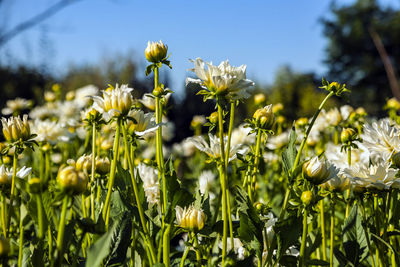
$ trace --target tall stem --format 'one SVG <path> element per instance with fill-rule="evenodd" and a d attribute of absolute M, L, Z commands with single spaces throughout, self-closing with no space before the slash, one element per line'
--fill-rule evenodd
<path fill-rule="evenodd" d="M 111 198 L 112 190 L 115 178 L 116 168 L 117 163 L 118 159 L 120 142 L 120 125 L 121 123 L 119 119 L 117 121 L 117 126 L 115 135 L 114 139 L 113 150 L 114 153 L 113 158 L 111 165 L 110 172 L 110 177 L 108 183 L 108 190 L 103 211 L 103 218 L 105 222 L 106 229 L 108 229 L 109 217 L 109 211 Z"/>
<path fill-rule="evenodd" d="M 91 183 L 90 192 L 91 206 L 91 218 L 94 222 L 95 218 L 95 180 L 96 160 L 96 134 L 97 136 L 96 129 L 96 125 L 97 124 L 93 123 L 92 128 L 92 154 Z"/>
<path fill-rule="evenodd" d="M 333 198 L 331 198 L 331 212 L 330 217 L 331 215 L 330 222 L 330 258 L 330 267 L 333 267 L 333 259 L 334 241 L 334 226 L 335 214 L 335 210 L 334 208 L 335 204 Z"/>
<path fill-rule="evenodd" d="M 347 218 L 349 214 L 350 206 L 350 202 L 349 198 L 350 196 L 350 192 L 351 188 L 349 188 L 346 192 L 346 203 L 345 218 Z M 348 147 L 347 153 L 348 161 L 348 165 L 350 168 L 351 164 L 351 147 Z"/>
<path fill-rule="evenodd" d="M 222 262 L 222 266 L 224 266 L 227 248 L 227 230 L 228 226 L 227 215 L 227 206 L 226 201 L 227 203 L 226 194 L 226 179 L 225 156 L 224 138 L 223 127 L 223 111 L 221 105 L 217 99 L 218 115 L 219 131 L 221 155 L 221 161 L 219 169 L 220 169 L 220 179 L 222 191 L 222 204 L 223 232 L 223 239 Z"/>
<path fill-rule="evenodd" d="M 58 229 L 57 240 L 58 260 L 59 264 L 60 263 L 62 262 L 63 254 L 63 249 L 64 237 L 66 221 L 66 216 L 69 199 L 69 195 L 65 195 L 63 201 L 61 215 Z"/>
<path fill-rule="evenodd" d="M 256 146 L 255 151 L 254 165 L 252 174 L 251 183 L 251 194 L 250 198 L 253 202 L 253 195 L 255 192 L 255 185 L 258 171 L 258 167 L 259 161 L 260 151 L 261 137 L 262 133 L 261 129 L 258 129 L 257 136 Z"/>
<path fill-rule="evenodd" d="M 325 260 L 327 259 L 326 250 L 326 240 L 325 223 L 324 205 L 324 199 L 320 200 L 320 210 L 321 222 L 320 220 L 321 225 L 322 241 L 322 250 L 323 260 Z"/>
<path fill-rule="evenodd" d="M 299 266 L 301 267 L 305 266 L 305 258 L 304 260 L 305 254 L 304 256 L 306 245 L 306 241 L 308 226 L 307 222 L 307 218 L 308 214 L 307 207 L 304 208 L 303 221 L 303 229 L 301 245 L 300 251 Z"/>
<path fill-rule="evenodd" d="M 235 108 L 236 104 L 235 102 L 231 102 L 230 109 L 230 118 L 228 130 L 228 134 L 226 150 L 225 159 L 225 169 L 227 172 L 227 170 L 229 163 L 231 141 L 231 139 L 233 128 L 235 112 Z M 231 214 L 230 199 L 230 194 L 228 186 L 227 187 L 226 191 L 227 205 L 228 219 L 229 227 L 229 231 L 231 242 L 231 246 L 233 250 L 234 248 L 233 235 L 233 228 L 232 219 L 230 215 Z"/>
<path fill-rule="evenodd" d="M 2 192 L 1 193 L 1 203 L 2 207 L 1 212 L 2 228 L 4 237 L 6 238 L 7 236 L 7 207 L 6 198 Z"/>
<path fill-rule="evenodd" d="M 23 253 L 24 237 L 23 221 L 22 212 L 20 212 L 19 232 L 19 245 L 18 262 L 18 266 L 22 266 Z"/>
<path fill-rule="evenodd" d="M 13 204 L 15 192 L 15 181 L 17 170 L 17 157 L 18 159 L 17 151 L 17 147 L 15 147 L 15 149 L 13 157 L 13 166 L 12 181 L 11 188 L 10 203 L 10 207 L 9 211 L 11 211 L 13 208 Z M 10 214 L 8 214 L 6 227 L 7 225 L 9 231 L 7 232 L 11 232 L 10 231 L 11 226 L 10 222 L 11 218 Z"/>
<path fill-rule="evenodd" d="M 150 250 L 152 263 L 156 263 L 156 258 L 154 249 L 149 233 L 142 205 L 139 198 L 139 192 L 136 181 L 134 175 L 135 171 L 133 166 L 133 162 L 130 153 L 127 153 L 127 158 L 132 185 L 134 192 L 136 204 L 139 212 L 141 222 L 145 236 L 145 241 Z M 125 151 L 129 151 L 129 144 L 127 136 L 126 126 L 122 123 L 122 129 L 124 141 L 124 147 Z"/>

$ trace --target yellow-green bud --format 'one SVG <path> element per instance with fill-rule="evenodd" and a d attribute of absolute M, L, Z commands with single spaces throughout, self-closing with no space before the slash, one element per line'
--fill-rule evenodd
<path fill-rule="evenodd" d="M 386 104 L 387 108 L 391 109 L 398 110 L 400 109 L 400 103 L 397 99 L 393 97 L 394 98 L 389 99 Z"/>
<path fill-rule="evenodd" d="M 354 141 L 357 137 L 357 131 L 351 128 L 344 128 L 341 133 L 341 142 L 344 144 Z"/>
<path fill-rule="evenodd" d="M 83 171 L 90 172 L 92 167 L 92 160 L 90 155 L 84 155 L 80 157 L 79 157 L 77 161 L 75 166 L 78 171 Z"/>
<path fill-rule="evenodd" d="M 272 111 L 272 105 L 269 105 L 259 109 L 253 114 L 253 117 L 255 120 L 258 127 L 265 129 L 270 129 L 274 123 L 275 121 L 274 113 Z"/>
<path fill-rule="evenodd" d="M 255 105 L 259 105 L 263 104 L 266 100 L 266 96 L 262 93 L 257 93 L 259 94 L 254 95 L 254 101 Z"/>
<path fill-rule="evenodd" d="M 284 116 L 281 115 L 276 118 L 276 122 L 279 124 L 281 124 L 285 123 L 286 119 Z"/>
<path fill-rule="evenodd" d="M 296 122 L 296 126 L 300 128 L 307 126 L 308 122 L 308 118 L 304 117 L 299 118 Z"/>
<path fill-rule="evenodd" d="M 31 178 L 28 182 L 29 187 L 29 191 L 34 194 L 36 194 L 40 193 L 41 186 L 41 182 L 40 178 L 34 177 L 35 178 Z"/>
<path fill-rule="evenodd" d="M 330 176 L 330 172 L 325 161 L 320 159 L 316 156 L 310 160 L 304 163 L 302 167 L 303 176 L 309 181 L 315 185 L 318 185 L 326 181 L 329 177 Z"/>
<path fill-rule="evenodd" d="M 66 94 L 66 99 L 67 101 L 71 101 L 75 99 L 75 91 L 68 91 Z"/>
<path fill-rule="evenodd" d="M 303 193 L 302 191 L 301 199 L 302 203 L 307 206 L 311 204 L 313 200 L 314 196 L 313 197 L 313 192 L 311 191 L 304 191 Z"/>
<path fill-rule="evenodd" d="M 6 165 L 7 165 L 11 164 L 12 160 L 12 158 L 10 156 L 6 155 L 5 154 L 2 158 L 3 163 Z"/>
<path fill-rule="evenodd" d="M 361 116 L 366 116 L 367 114 L 366 110 L 362 107 L 358 107 L 355 112 L 357 112 L 355 113 Z"/>
<path fill-rule="evenodd" d="M 110 170 L 110 161 L 107 157 L 105 158 L 100 158 L 96 157 L 96 170 L 99 174 L 103 175 L 107 174 Z"/>
<path fill-rule="evenodd" d="M 167 55 L 168 48 L 161 40 L 158 42 L 151 42 L 149 41 L 146 49 L 145 50 L 145 55 L 147 60 L 152 63 L 158 63 L 165 59 Z"/>
<path fill-rule="evenodd" d="M 14 142 L 20 140 L 24 141 L 28 140 L 31 136 L 30 130 L 30 126 L 28 122 L 28 116 L 24 115 L 22 120 L 19 116 L 15 117 L 12 117 L 7 120 L 8 119 L 2 118 L 1 120 L 3 128 L 3 134 L 5 138 L 8 142 Z"/>
<path fill-rule="evenodd" d="M 56 100 L 56 96 L 55 93 L 54 93 L 50 91 L 46 91 L 44 94 L 44 98 L 46 102 L 54 102 Z"/>
<path fill-rule="evenodd" d="M 183 210 L 181 207 L 177 206 L 176 208 L 176 212 L 177 224 L 181 227 L 191 231 L 196 230 L 201 230 L 204 226 L 206 218 L 205 214 L 204 213 L 201 209 L 197 209 L 192 206 L 191 205 L 188 209 L 186 206 Z"/>
<path fill-rule="evenodd" d="M 6 257 L 9 254 L 10 250 L 10 244 L 9 240 L 2 236 L 0 238 L 0 258 Z"/>
<path fill-rule="evenodd" d="M 86 190 L 88 180 L 86 175 L 82 172 L 77 171 L 73 166 L 66 166 L 68 167 L 61 168 L 58 173 L 57 177 L 57 181 L 62 188 L 66 191 L 72 193 L 81 193 Z"/>
<path fill-rule="evenodd" d="M 213 112 L 209 117 L 209 121 L 213 124 L 216 124 L 218 121 L 218 114 L 217 112 Z"/>
<path fill-rule="evenodd" d="M 164 89 L 162 87 L 158 86 L 159 87 L 154 88 L 153 93 L 153 95 L 157 97 L 162 95 L 164 93 Z"/>
<path fill-rule="evenodd" d="M 87 114 L 86 118 L 89 120 L 92 120 L 98 117 L 100 114 L 96 109 L 92 108 Z"/>
<path fill-rule="evenodd" d="M 61 88 L 61 87 L 58 83 L 54 83 L 56 84 L 53 84 L 51 89 L 53 90 L 51 91 L 58 93 L 56 92 L 60 92 Z"/>
<path fill-rule="evenodd" d="M 274 104 L 272 108 L 273 113 L 276 114 L 281 112 L 282 110 L 283 112 L 284 107 L 282 103 L 276 103 L 278 104 Z"/>

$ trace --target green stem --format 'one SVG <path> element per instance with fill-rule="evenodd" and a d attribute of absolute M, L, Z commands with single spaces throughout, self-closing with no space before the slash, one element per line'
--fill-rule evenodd
<path fill-rule="evenodd" d="M 180 267 L 184 267 L 185 265 L 184 263 L 190 250 L 190 247 L 188 246 L 186 246 L 185 250 L 181 259 L 180 266 Z"/>
<path fill-rule="evenodd" d="M 324 200 L 323 198 L 320 202 L 320 208 L 321 224 L 322 242 L 322 252 L 323 260 L 325 260 L 325 262 L 327 258 L 326 251 L 326 240 L 325 223 L 324 205 Z"/>
<path fill-rule="evenodd" d="M 22 212 L 20 212 L 19 232 L 19 245 L 18 262 L 18 266 L 21 267 L 22 265 L 23 254 L 24 236 L 23 221 Z M 22 205 L 21 208 L 22 210 Z"/>
<path fill-rule="evenodd" d="M 156 258 L 153 244 L 152 244 L 147 225 L 143 209 L 142 204 L 140 201 L 139 195 L 139 191 L 137 185 L 134 175 L 135 171 L 133 165 L 132 159 L 129 152 L 128 154 L 127 152 L 127 159 L 130 172 L 131 181 L 132 185 L 134 191 L 135 199 L 139 213 L 141 222 L 145 236 L 145 241 L 147 246 L 149 247 L 151 255 L 151 260 L 153 264 L 156 262 Z M 129 142 L 128 142 L 126 126 L 122 123 L 122 129 L 124 141 L 124 147 L 125 151 L 130 151 L 129 148 Z"/>
<path fill-rule="evenodd" d="M 227 144 L 226 148 L 225 161 L 225 170 L 226 172 L 229 164 L 229 162 L 231 141 L 231 138 L 233 129 L 234 119 L 236 102 L 231 102 L 230 109 L 230 118 L 228 130 Z M 231 214 L 230 199 L 230 195 L 229 188 L 227 188 L 226 192 L 227 202 L 226 200 L 227 206 L 227 210 L 229 217 L 228 215 L 229 232 L 232 246 L 231 244 L 232 249 L 234 249 L 233 234 L 233 228 L 232 219 L 230 215 Z"/>
<path fill-rule="evenodd" d="M 167 226 L 164 232 L 163 239 L 163 262 L 166 267 L 169 267 L 170 265 L 170 257 L 169 259 L 170 251 L 170 244 L 169 239 L 170 241 L 170 235 L 171 225 L 167 225 Z"/>
<path fill-rule="evenodd" d="M 376 235 L 380 237 L 380 231 L 381 227 L 380 224 L 379 205 L 379 200 L 377 195 L 375 195 L 374 198 L 374 205 L 375 221 L 376 231 Z M 376 242 L 376 255 L 377 263 L 380 267 L 382 265 L 382 261 L 381 256 L 383 255 L 382 253 L 381 255 L 379 242 Z"/>
<path fill-rule="evenodd" d="M 16 147 L 14 152 L 13 159 L 13 166 L 12 181 L 11 188 L 10 203 L 10 207 L 9 212 L 10 210 L 10 213 L 13 208 L 13 204 L 15 192 L 15 181 L 17 170 L 17 157 L 18 159 L 17 151 L 17 147 Z M 11 232 L 11 226 L 10 222 L 11 218 L 11 214 L 8 214 L 6 227 L 10 227 L 8 229 L 9 231 L 7 232 Z"/>
<path fill-rule="evenodd" d="M 223 126 L 223 111 L 221 105 L 217 99 L 218 113 L 219 132 L 220 142 L 220 146 L 221 152 L 220 154 L 221 158 L 221 163 L 219 168 L 220 170 L 220 179 L 222 191 L 222 203 L 223 231 L 223 238 L 222 261 L 222 267 L 223 265 L 224 267 L 227 248 L 227 232 L 228 226 L 227 215 L 227 206 L 226 201 L 227 203 L 226 194 L 226 179 L 225 156 L 224 139 Z"/>
<path fill-rule="evenodd" d="M 63 254 L 63 249 L 64 237 L 66 221 L 66 216 L 68 205 L 69 200 L 69 196 L 67 195 L 65 195 L 63 201 L 61 215 L 58 229 L 57 240 L 58 260 L 59 264 L 60 263 L 62 262 Z"/>
<path fill-rule="evenodd" d="M 1 212 L 2 224 L 3 234 L 6 239 L 7 235 L 7 206 L 6 199 L 3 193 L 1 191 L 1 201 L 2 207 Z"/>
<path fill-rule="evenodd" d="M 44 233 L 45 230 L 44 227 L 43 205 L 41 196 L 40 194 L 36 194 L 36 198 L 38 213 L 38 238 L 42 240 L 43 239 L 45 234 Z"/>
<path fill-rule="evenodd" d="M 370 241 L 369 236 L 368 230 L 366 225 L 367 221 L 365 211 L 364 205 L 362 201 L 359 201 L 360 205 L 360 208 L 362 213 L 363 221 L 362 225 L 365 235 L 367 243 L 367 246 L 369 251 L 371 262 L 373 267 L 376 267 L 375 262 L 371 245 Z"/>
<path fill-rule="evenodd" d="M 259 160 L 260 152 L 261 139 L 262 133 L 261 129 L 259 128 L 257 132 L 257 136 L 255 152 L 254 164 L 253 169 L 251 181 L 252 187 L 251 185 L 251 190 L 252 196 L 255 192 L 255 187 L 256 179 L 258 171 Z M 250 198 L 253 199 L 253 197 Z"/>
<path fill-rule="evenodd" d="M 93 123 L 92 128 L 92 159 L 91 178 L 91 185 L 90 189 L 91 195 L 90 194 L 91 203 L 90 208 L 91 206 L 91 218 L 94 222 L 95 220 L 95 195 L 94 197 L 95 191 L 95 180 L 96 160 L 96 134 L 97 136 L 96 129 L 96 125 L 97 124 Z"/>
<path fill-rule="evenodd" d="M 331 215 L 330 222 L 330 258 L 330 267 L 333 267 L 333 259 L 334 241 L 334 226 L 335 214 L 335 210 L 334 208 L 335 204 L 333 198 L 331 198 L 331 212 L 330 217 Z"/>
<path fill-rule="evenodd" d="M 308 214 L 307 207 L 304 208 L 303 221 L 303 229 L 301 245 L 300 251 L 299 266 L 301 267 L 305 266 L 305 258 L 304 260 L 305 255 L 306 241 L 308 226 L 307 222 L 307 218 Z"/>
<path fill-rule="evenodd" d="M 197 237 L 197 234 L 195 233 L 193 233 L 193 237 L 195 250 L 197 263 L 197 267 L 200 267 L 201 265 L 201 256 L 200 249 Z M 232 241 L 233 243 L 233 240 Z"/>
<path fill-rule="evenodd" d="M 116 168 L 117 163 L 118 159 L 120 142 L 120 131 L 121 125 L 120 127 L 121 122 L 118 118 L 117 125 L 114 141 L 113 148 L 114 153 L 113 158 L 111 165 L 110 172 L 110 177 L 108 183 L 108 190 L 103 211 L 103 218 L 105 221 L 105 226 L 107 230 L 108 228 L 109 218 L 110 214 L 109 213 L 110 205 L 112 190 L 115 178 Z"/>
<path fill-rule="evenodd" d="M 49 261 L 52 262 L 53 252 L 53 237 L 50 224 L 48 226 L 48 247 L 49 251 L 48 258 L 49 256 Z"/>

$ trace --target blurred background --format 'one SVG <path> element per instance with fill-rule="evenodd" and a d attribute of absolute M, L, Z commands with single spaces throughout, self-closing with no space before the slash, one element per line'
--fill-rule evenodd
<path fill-rule="evenodd" d="M 348 0 L 326 1 L 315 0 L 259 1 L 160 1 L 96 0 L 0 0 L 0 108 L 4 107 L 7 100 L 19 97 L 33 100 L 35 104 L 42 104 L 44 91 L 49 90 L 56 83 L 60 85 L 63 94 L 89 84 L 105 89 L 107 84 L 126 83 L 135 89 L 135 98 L 152 91 L 152 78 L 144 75 L 146 64 L 144 53 L 148 41 L 162 40 L 169 48 L 172 70 L 163 67 L 161 81 L 174 92 L 170 102 L 169 119 L 175 122 L 175 142 L 193 134 L 190 125 L 193 115 L 209 115 L 215 106 L 202 103 L 202 97 L 196 95 L 196 88 L 185 88 L 185 78 L 193 74 L 187 70 L 193 66 L 189 59 L 198 57 L 217 64 L 228 58 L 233 66 L 247 64 L 247 76 L 256 83 L 252 93 L 264 93 L 268 103 L 282 103 L 288 121 L 303 116 L 311 116 L 325 95 L 319 88 L 322 78 L 347 84 L 352 93 L 345 100 L 333 99 L 326 108 L 342 104 L 349 104 L 355 107 L 363 106 L 373 116 L 383 116 L 382 109 L 387 99 L 394 97 L 400 99 L 399 71 L 400 67 L 400 0 Z M 241 105 L 236 118 L 238 122 L 254 113 L 254 101 L 251 97 Z"/>

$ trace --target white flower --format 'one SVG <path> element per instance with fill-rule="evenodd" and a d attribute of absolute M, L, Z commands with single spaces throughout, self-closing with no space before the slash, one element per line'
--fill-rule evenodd
<path fill-rule="evenodd" d="M 21 98 L 18 97 L 13 100 L 8 100 L 6 103 L 6 107 L 2 109 L 2 114 L 5 115 L 9 115 L 13 114 L 15 115 L 19 115 L 20 112 L 25 109 L 30 109 L 32 105 L 32 101 Z"/>
<path fill-rule="evenodd" d="M 214 158 L 220 158 L 221 154 L 220 139 L 219 137 L 211 134 L 209 134 L 209 143 L 207 142 L 203 136 L 198 136 L 189 138 L 188 140 L 194 144 L 197 148 L 208 155 L 209 157 Z M 239 152 L 240 146 L 241 145 L 231 145 L 229 153 L 229 161 L 234 160 L 236 157 L 236 153 Z M 226 146 L 227 137 L 225 137 L 224 143 Z M 227 153 L 226 148 L 225 146 L 225 153 Z"/>
<path fill-rule="evenodd" d="M 143 136 L 147 134 L 148 133 L 156 131 L 159 126 L 155 123 L 154 118 L 154 114 L 152 113 L 144 113 L 144 111 L 138 110 L 133 110 L 128 113 L 128 116 L 133 118 L 135 120 L 133 121 L 129 120 L 128 125 L 127 124 L 129 132 L 134 133 L 139 136 Z"/>
<path fill-rule="evenodd" d="M 326 145 L 326 149 L 324 154 L 326 158 L 340 169 L 343 169 L 348 167 L 348 155 L 346 151 L 341 151 L 341 145 L 336 145 L 330 142 Z M 356 144 L 358 145 L 358 149 L 351 149 L 351 165 L 353 165 L 359 162 L 365 163 L 366 164 L 369 162 L 370 158 L 369 152 L 368 152 L 361 142 L 360 144 Z"/>
<path fill-rule="evenodd" d="M 250 95 L 246 90 L 255 84 L 250 80 L 246 79 L 246 65 L 242 65 L 238 67 L 234 67 L 229 64 L 228 60 L 221 62 L 219 66 L 215 66 L 210 63 L 206 63 L 200 58 L 196 58 L 196 60 L 192 60 L 194 68 L 190 70 L 195 73 L 199 79 L 195 79 L 189 78 L 186 79 L 186 84 L 191 83 L 195 83 L 199 84 L 204 88 L 214 93 L 225 94 L 228 98 L 235 99 L 248 98 Z"/>
<path fill-rule="evenodd" d="M 177 225 L 188 230 L 200 230 L 204 227 L 205 223 L 206 217 L 202 209 L 197 209 L 192 205 L 188 207 L 185 207 L 183 210 L 180 206 L 176 206 L 176 221 Z"/>
<path fill-rule="evenodd" d="M 143 186 L 147 201 L 152 207 L 155 204 L 159 204 L 160 196 L 160 192 L 158 178 L 158 171 L 154 168 L 141 163 L 137 166 L 137 170 L 139 174 L 139 175 L 143 182 Z"/>
<path fill-rule="evenodd" d="M 73 101 L 75 103 L 81 108 L 82 108 L 88 105 L 90 101 L 90 97 L 93 96 L 97 95 L 99 93 L 99 89 L 94 85 L 86 85 L 86 86 L 76 89 L 75 93 L 75 97 Z"/>
<path fill-rule="evenodd" d="M 54 108 L 53 103 L 46 103 L 46 105 L 42 106 L 37 106 L 33 108 L 29 114 L 29 117 L 33 119 L 37 119 L 44 120 L 52 118 L 57 117 L 57 114 L 58 110 Z"/>
<path fill-rule="evenodd" d="M 212 186 L 212 182 L 215 180 L 216 176 L 211 170 L 206 170 L 201 173 L 199 177 L 199 189 L 201 194 L 205 194 L 205 192 L 209 192 L 210 194 L 210 198 L 211 198 L 211 194 L 213 195 L 215 194 L 210 193 L 211 186 Z"/>
<path fill-rule="evenodd" d="M 144 105 L 144 106 L 150 110 L 154 111 L 155 109 L 155 99 L 153 95 L 151 94 L 144 94 L 142 98 L 138 101 Z M 171 93 L 167 93 L 164 98 L 164 99 L 167 103 L 172 94 Z M 168 90 L 168 88 L 164 89 L 167 90 Z"/>
<path fill-rule="evenodd" d="M 244 124 L 242 124 L 240 125 L 232 131 L 232 135 L 231 140 L 232 145 L 250 144 L 254 143 L 254 142 L 256 135 L 255 133 L 251 133 L 250 135 L 251 128 L 247 127 L 243 127 L 246 125 Z"/>
<path fill-rule="evenodd" d="M 113 117 L 118 117 L 122 115 L 126 115 L 129 111 L 133 103 L 133 98 L 131 92 L 133 89 L 128 87 L 128 85 L 124 85 L 118 86 L 118 83 L 115 88 L 111 87 L 104 91 L 102 97 L 96 96 L 92 96 L 94 103 L 93 107 L 97 109 L 99 112 L 103 113 L 103 117 L 107 120 Z"/>
<path fill-rule="evenodd" d="M 173 151 L 179 155 L 186 157 L 190 157 L 191 156 L 195 153 L 196 149 L 195 145 L 188 139 L 190 138 L 186 138 L 180 143 L 175 143 L 173 146 Z"/>
<path fill-rule="evenodd" d="M 7 168 L 3 165 L 1 165 L 0 168 L 0 185 L 6 184 L 10 184 L 12 180 L 13 170 L 13 168 L 9 169 Z M 32 169 L 31 167 L 28 168 L 24 166 L 16 173 L 16 177 L 21 178 L 21 179 L 24 178 L 29 175 Z"/>
<path fill-rule="evenodd" d="M 57 143 L 58 141 L 67 142 L 69 139 L 69 134 L 68 132 L 61 124 L 54 121 L 42 121 L 37 119 L 33 122 L 31 122 L 32 131 L 36 134 L 35 140 L 39 142 L 43 142 L 46 141 L 53 145 Z"/>
<path fill-rule="evenodd" d="M 325 159 L 321 159 L 317 156 L 316 156 L 311 159 L 303 164 L 302 169 L 303 174 L 305 178 L 311 182 L 316 185 L 318 185 L 327 181 L 338 174 L 339 171 L 335 166 Z"/>
<path fill-rule="evenodd" d="M 391 188 L 400 188 L 400 179 L 395 177 L 397 170 L 390 168 L 390 162 L 383 159 L 379 163 L 370 165 L 364 164 L 359 163 L 354 165 L 349 168 L 344 169 L 344 174 L 349 178 L 352 185 L 359 188 L 375 189 L 380 190 L 387 190 Z"/>
<path fill-rule="evenodd" d="M 340 107 L 340 112 L 343 120 L 347 120 L 352 112 L 354 111 L 353 107 L 352 107 L 348 105 L 345 105 Z"/>
<path fill-rule="evenodd" d="M 274 150 L 279 149 L 283 147 L 288 144 L 289 140 L 289 133 L 288 131 L 284 131 L 286 132 L 282 132 L 280 135 L 274 136 L 272 136 L 267 139 L 266 147 L 271 150 Z"/>
<path fill-rule="evenodd" d="M 331 109 L 327 112 L 326 111 L 325 117 L 328 122 L 331 126 L 338 126 L 342 119 L 342 116 L 339 110 L 336 107 Z"/>
<path fill-rule="evenodd" d="M 389 119 L 384 119 L 377 122 L 370 124 L 364 124 L 364 132 L 361 136 L 364 146 L 368 149 L 371 154 L 371 157 L 381 157 L 386 160 L 389 160 L 392 155 L 393 154 L 400 151 L 400 130 L 397 128 L 391 125 Z"/>

